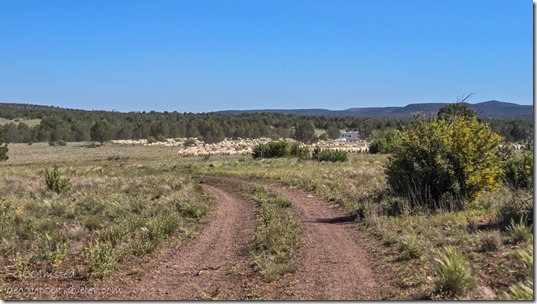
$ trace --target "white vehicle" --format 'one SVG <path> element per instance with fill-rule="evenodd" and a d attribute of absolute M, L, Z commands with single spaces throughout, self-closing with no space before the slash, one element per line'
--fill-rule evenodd
<path fill-rule="evenodd" d="M 349 132 L 343 131 L 340 136 L 340 140 L 351 141 L 359 141 L 360 139 L 359 132 L 355 131 L 351 131 Z"/>

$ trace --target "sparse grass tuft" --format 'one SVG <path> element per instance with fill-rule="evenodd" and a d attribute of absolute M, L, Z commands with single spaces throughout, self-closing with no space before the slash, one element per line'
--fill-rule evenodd
<path fill-rule="evenodd" d="M 511 220 L 511 224 L 509 225 L 508 230 L 514 242 L 518 244 L 519 243 L 523 243 L 531 239 L 532 239 L 533 235 L 530 227 L 526 226 L 524 217 L 525 216 L 521 217 L 519 222 L 517 223 L 516 224 L 514 220 Z"/>
<path fill-rule="evenodd" d="M 495 231 L 483 232 L 478 233 L 478 239 L 480 243 L 481 248 L 485 251 L 497 251 L 502 245 L 502 236 L 500 232 L 496 230 Z"/>
<path fill-rule="evenodd" d="M 468 262 L 460 251 L 452 247 L 448 247 L 444 249 L 444 251 L 439 253 L 437 258 L 435 259 L 438 264 L 435 275 L 436 275 L 436 286 L 437 292 L 448 297 L 462 296 L 475 287 L 476 284 L 475 279 L 472 274 Z"/>
<path fill-rule="evenodd" d="M 51 172 L 47 169 L 45 169 L 45 181 L 47 188 L 51 191 L 58 193 L 58 194 L 66 191 L 69 187 L 69 178 L 63 178 L 56 165 L 55 165 Z"/>
<path fill-rule="evenodd" d="M 529 280 L 525 282 L 520 282 L 514 285 L 509 288 L 509 292 L 505 293 L 504 300 L 513 301 L 523 300 L 526 301 L 530 300 L 534 300 L 533 291 L 533 280 Z"/>
<path fill-rule="evenodd" d="M 419 238 L 414 232 L 403 237 L 400 242 L 399 249 L 398 247 L 402 259 L 415 259 L 420 258 L 427 248 L 426 242 Z"/>
<path fill-rule="evenodd" d="M 525 249 L 518 249 L 515 253 L 516 258 L 520 261 L 523 267 L 518 274 L 521 280 L 520 282 L 510 287 L 508 292 L 504 293 L 504 300 L 533 300 L 534 273 L 533 252 L 533 244 L 528 244 Z"/>

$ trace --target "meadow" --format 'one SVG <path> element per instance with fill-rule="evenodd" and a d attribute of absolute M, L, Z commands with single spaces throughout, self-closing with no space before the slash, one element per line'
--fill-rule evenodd
<path fill-rule="evenodd" d="M 101 147 L 80 143 L 69 143 L 65 146 L 52 146 L 42 143 L 9 145 L 9 160 L 0 165 L 0 196 L 2 268 L 0 290 L 1 298 L 29 298 L 7 294 L 9 288 L 51 283 L 35 273 L 71 273 L 67 280 L 55 280 L 54 284 L 67 284 L 75 279 L 83 282 L 103 280 L 115 269 L 137 272 L 131 261 L 148 259 L 154 251 L 185 241 L 195 235 L 214 203 L 198 184 L 198 177 L 209 176 L 252 181 L 259 186 L 246 189 L 245 196 L 255 202 L 261 213 L 274 214 L 275 224 L 261 220 L 254 241 L 257 259 L 256 264 L 268 282 L 293 271 L 292 254 L 300 248 L 299 236 L 274 251 L 267 247 L 267 230 L 276 229 L 281 224 L 296 226 L 296 219 L 286 210 L 287 202 L 267 192 L 261 185 L 275 182 L 291 187 L 304 189 L 315 195 L 337 204 L 356 217 L 356 233 L 365 235 L 376 253 L 375 269 L 388 274 L 394 289 L 392 299 L 489 299 L 528 298 L 528 288 L 533 288 L 533 229 L 520 222 L 502 224 L 509 206 L 532 203 L 532 193 L 516 192 L 505 186 L 486 193 L 472 207 L 462 211 L 416 212 L 405 208 L 404 200 L 386 195 L 386 180 L 383 167 L 388 156 L 354 154 L 344 163 L 316 162 L 291 158 L 255 160 L 250 156 L 177 157 L 177 149 L 166 147 L 123 147 L 108 145 Z M 55 165 L 60 179 L 68 180 L 68 187 L 57 192 L 47 188 L 45 175 L 54 171 Z M 267 266 L 261 255 L 279 254 L 283 264 Z"/>

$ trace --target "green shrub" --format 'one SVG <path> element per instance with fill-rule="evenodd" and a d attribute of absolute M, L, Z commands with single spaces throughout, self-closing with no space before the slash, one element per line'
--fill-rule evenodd
<path fill-rule="evenodd" d="M 48 189 L 59 194 L 65 191 L 69 188 L 70 183 L 69 182 L 69 178 L 62 178 L 62 174 L 59 171 L 56 164 L 50 172 L 48 169 L 45 169 L 45 182 Z"/>
<path fill-rule="evenodd" d="M 279 140 L 277 141 L 272 141 L 265 144 L 260 144 L 254 147 L 252 155 L 254 159 L 261 158 L 273 158 L 296 157 L 302 159 L 307 160 L 311 158 L 310 151 L 307 147 L 301 147 L 299 143 L 290 143 L 284 140 Z"/>
<path fill-rule="evenodd" d="M 40 257 L 49 261 L 52 266 L 57 266 L 64 260 L 67 255 L 67 241 L 65 237 L 60 233 L 56 227 L 46 228 L 42 227 L 40 228 L 44 230 L 39 231 L 38 240 L 39 253 Z"/>
<path fill-rule="evenodd" d="M 8 151 L 8 149 L 7 145 L 0 145 L 0 161 L 4 161 L 9 159 L 9 156 L 7 155 Z"/>
<path fill-rule="evenodd" d="M 114 248 L 110 242 L 96 240 L 92 242 L 87 245 L 84 251 L 84 256 L 87 264 L 91 273 L 91 278 L 101 278 L 106 276 L 116 265 L 116 253 Z"/>
<path fill-rule="evenodd" d="M 157 141 L 157 139 L 155 137 L 151 136 L 150 135 L 147 139 L 147 143 L 150 144 L 156 143 Z"/>
<path fill-rule="evenodd" d="M 383 130 L 373 133 L 372 137 L 372 141 L 369 148 L 369 152 L 372 154 L 382 153 L 384 154 L 388 153 L 392 153 L 397 145 L 399 144 L 400 140 L 400 133 L 397 129 L 391 128 Z"/>
<path fill-rule="evenodd" d="M 299 143 L 292 143 L 290 149 L 290 156 L 292 157 L 296 157 L 300 159 L 307 160 L 311 159 L 311 155 L 310 151 L 308 147 L 301 147 Z"/>
<path fill-rule="evenodd" d="M 492 189 L 498 185 L 499 178 L 503 173 L 497 153 L 501 137 L 492 132 L 488 124 L 482 123 L 475 118 L 468 118 L 455 116 L 449 120 L 434 118 L 426 119 L 422 117 L 417 117 L 410 128 L 401 134 L 401 144 L 395 147 L 395 151 L 390 157 L 386 166 L 387 181 L 390 188 L 395 194 L 409 198 L 411 207 L 424 207 L 430 209 L 442 208 L 445 202 L 451 202 L 455 200 L 473 202 L 486 190 Z M 451 204 L 455 210 L 464 208 L 464 204 Z"/>
<path fill-rule="evenodd" d="M 521 155 L 508 158 L 505 164 L 505 177 L 506 183 L 510 186 L 515 189 L 529 189 L 533 188 L 533 152 L 529 151 L 521 154 Z"/>
<path fill-rule="evenodd" d="M 313 152 L 312 156 L 312 160 L 318 161 L 343 162 L 347 161 L 348 159 L 348 155 L 346 151 L 342 151 L 326 149 L 322 149 L 318 147 L 316 147 Z"/>
<path fill-rule="evenodd" d="M 7 156 L 8 150 L 8 149 L 7 145 L 2 145 L 1 143 L 5 142 L 4 141 L 3 130 L 1 127 L 0 130 L 0 161 L 5 161 L 9 159 L 8 154 Z"/>
<path fill-rule="evenodd" d="M 261 158 L 278 158 L 287 157 L 291 156 L 291 146 L 287 141 L 283 140 L 277 141 L 272 141 L 265 144 L 260 144 L 254 147 L 252 155 L 254 159 Z"/>
<path fill-rule="evenodd" d="M 195 146 L 196 144 L 196 140 L 192 138 L 188 138 L 183 144 L 184 147 L 188 147 Z"/>
<path fill-rule="evenodd" d="M 60 146 L 65 146 L 68 144 L 63 140 L 59 140 L 58 142 L 57 140 L 57 144 Z"/>
<path fill-rule="evenodd" d="M 461 252 L 456 249 L 448 247 L 434 259 L 439 263 L 435 273 L 435 277 L 436 289 L 438 293 L 451 297 L 458 296 L 462 296 L 475 287 L 476 283 L 467 261 Z"/>

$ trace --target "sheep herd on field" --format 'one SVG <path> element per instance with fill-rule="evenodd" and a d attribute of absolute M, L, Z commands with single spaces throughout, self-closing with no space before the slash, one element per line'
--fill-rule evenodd
<path fill-rule="evenodd" d="M 174 147 L 180 147 L 176 155 L 185 157 L 190 156 L 228 155 L 251 155 L 255 146 L 273 141 L 269 138 L 249 139 L 242 139 L 240 138 L 235 140 L 227 138 L 220 142 L 210 144 L 196 138 L 169 138 L 165 141 L 161 141 L 149 143 L 146 139 L 134 140 L 111 140 L 112 145 L 127 146 L 151 146 Z M 329 140 L 327 141 L 320 141 L 314 144 L 309 145 L 301 144 L 301 147 L 309 147 L 311 152 L 315 147 L 332 150 L 343 151 L 350 153 L 356 153 L 369 154 L 369 142 L 362 140 L 349 142 L 337 140 Z M 517 151 L 526 149 L 526 145 L 514 143 L 516 144 L 510 144 Z M 284 139 L 291 142 L 296 142 L 292 139 Z"/>
<path fill-rule="evenodd" d="M 149 143 L 146 139 L 134 140 L 112 140 L 111 143 L 115 145 L 126 146 L 152 146 L 175 147 L 180 147 L 176 155 L 183 156 L 197 156 L 220 155 L 251 155 L 255 146 L 273 141 L 269 138 L 249 139 L 242 139 L 240 138 L 235 140 L 227 138 L 220 142 L 209 144 L 202 141 L 196 138 L 182 138 L 174 139 L 170 138 L 165 141 Z M 341 151 L 345 151 L 349 153 L 369 153 L 369 144 L 363 140 L 352 142 L 332 140 L 321 141 L 310 145 L 300 144 L 313 150 L 316 147 L 333 150 Z M 284 139 L 293 143 L 294 139 Z"/>

